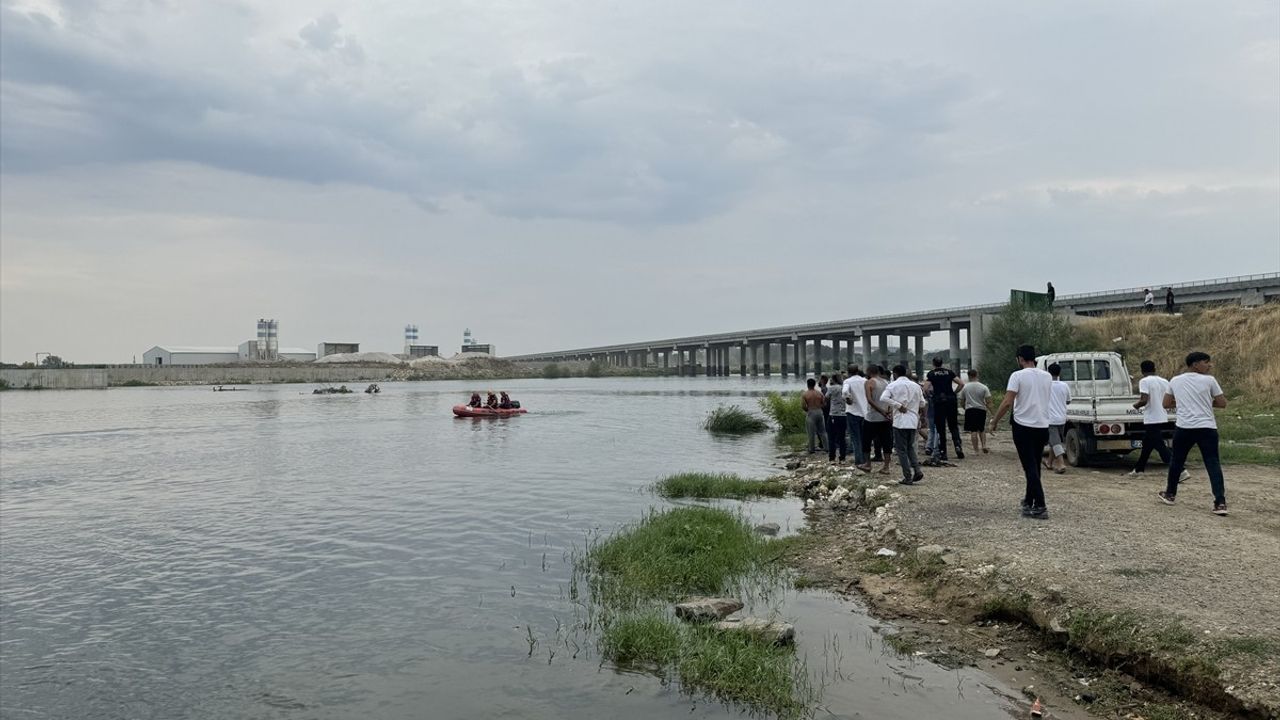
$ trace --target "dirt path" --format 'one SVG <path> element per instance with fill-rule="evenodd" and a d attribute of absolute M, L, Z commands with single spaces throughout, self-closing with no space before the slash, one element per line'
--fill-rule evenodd
<path fill-rule="evenodd" d="M 1230 466 L 1225 471 L 1231 516 L 1214 517 L 1207 479 L 1201 467 L 1190 467 L 1193 479 L 1182 485 L 1177 506 L 1162 505 L 1155 493 L 1163 487 L 1163 466 L 1155 465 L 1144 479 L 1123 478 L 1129 464 L 1069 470 L 1066 475 L 1045 475 L 1049 520 L 1031 520 L 1020 516 L 1023 479 L 1007 432 L 996 436 L 990 455 L 969 455 L 954 467 L 926 468 L 926 481 L 914 486 L 897 486 L 897 465 L 889 475 L 854 476 L 847 466 L 833 470 L 823 456 L 801 456 L 790 477 L 797 488 L 817 497 L 811 523 L 817 541 L 799 567 L 837 590 L 857 587 L 873 607 L 890 616 L 924 621 L 933 640 L 966 645 L 965 637 L 990 636 L 978 608 L 994 592 L 1011 598 L 1025 592 L 1042 630 L 1082 609 L 1122 614 L 1135 636 L 1176 626 L 1182 643 L 1163 649 L 1166 667 L 1180 654 L 1213 663 L 1184 684 L 1215 684 L 1213 690 L 1185 689 L 1215 710 L 1239 700 L 1245 717 L 1274 717 L 1280 710 L 1280 501 L 1280 467 Z M 903 558 L 928 545 L 943 546 L 945 565 L 934 568 L 926 580 Z M 862 487 L 883 483 L 896 495 L 883 510 L 861 499 Z M 839 483 L 852 489 L 851 500 L 826 507 L 822 488 L 813 488 L 819 478 L 825 485 Z M 869 552 L 883 545 L 899 550 L 893 569 L 886 571 Z M 1075 632 L 1059 628 L 1059 640 L 1076 640 Z M 1177 678 L 1164 685 L 1180 693 Z"/>

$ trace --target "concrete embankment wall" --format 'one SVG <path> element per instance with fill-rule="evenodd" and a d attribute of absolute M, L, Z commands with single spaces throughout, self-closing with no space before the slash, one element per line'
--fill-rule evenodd
<path fill-rule="evenodd" d="M 386 367 L 358 367 L 329 364 L 289 367 L 262 367 L 164 366 L 148 366 L 107 368 L 109 385 L 122 385 L 131 381 L 162 384 L 237 384 L 286 383 L 290 382 L 313 383 L 377 382 L 390 379 L 396 368 Z"/>
<path fill-rule="evenodd" d="M 85 389 L 106 388 L 108 384 L 108 371 L 104 369 L 91 369 L 69 368 L 67 369 L 0 369 L 0 377 L 9 387 L 17 389 L 30 388 L 59 389 Z"/>

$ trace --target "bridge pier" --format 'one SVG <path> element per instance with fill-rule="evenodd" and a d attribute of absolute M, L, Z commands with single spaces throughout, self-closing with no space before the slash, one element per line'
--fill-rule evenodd
<path fill-rule="evenodd" d="M 924 350 L 924 335 L 916 335 L 914 339 L 915 341 L 914 349 L 915 353 L 915 370 L 919 379 L 923 381 L 925 373 Z"/>
<path fill-rule="evenodd" d="M 949 348 L 950 366 L 957 374 L 960 370 L 960 330 L 959 326 L 953 325 L 949 329 Z"/>
<path fill-rule="evenodd" d="M 766 341 L 761 344 L 761 346 L 763 353 L 762 370 L 765 377 L 771 377 L 772 341 Z"/>

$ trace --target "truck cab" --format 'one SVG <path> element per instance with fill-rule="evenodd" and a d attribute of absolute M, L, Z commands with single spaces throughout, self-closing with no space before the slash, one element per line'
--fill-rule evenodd
<path fill-rule="evenodd" d="M 1142 411 L 1131 407 L 1140 399 L 1120 353 L 1104 351 L 1046 354 L 1037 358 L 1037 367 L 1047 369 L 1050 364 L 1057 363 L 1060 367 L 1060 379 L 1071 388 L 1071 401 L 1068 408 L 1065 432 L 1066 460 L 1071 466 L 1082 466 L 1107 455 L 1124 455 L 1142 447 L 1144 432 Z M 1172 429 L 1165 431 L 1167 440 L 1172 434 Z"/>

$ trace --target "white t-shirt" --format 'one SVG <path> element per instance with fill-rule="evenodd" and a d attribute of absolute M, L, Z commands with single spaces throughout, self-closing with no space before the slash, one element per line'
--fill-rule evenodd
<path fill-rule="evenodd" d="M 849 400 L 847 410 L 848 414 L 862 417 L 866 417 L 867 403 L 865 392 L 866 377 L 855 375 L 845 380 L 843 384 L 843 393 Z"/>
<path fill-rule="evenodd" d="M 1141 378 L 1138 385 L 1139 391 L 1148 395 L 1148 402 L 1143 408 L 1143 424 L 1163 424 L 1168 422 L 1168 415 L 1163 406 L 1163 399 L 1169 391 L 1170 385 L 1169 381 L 1157 375 L 1149 375 Z"/>
<path fill-rule="evenodd" d="M 1009 377 L 1007 391 L 1016 392 L 1013 409 L 1013 420 L 1024 427 L 1041 428 L 1049 428 L 1049 410 L 1051 399 L 1052 376 L 1045 370 L 1033 367 L 1018 370 Z"/>
<path fill-rule="evenodd" d="M 1154 305 L 1154 296 L 1152 292 L 1149 291 L 1145 293 L 1144 300 L 1144 305 Z"/>
<path fill-rule="evenodd" d="M 1192 371 L 1175 376 L 1169 383 L 1171 393 L 1175 398 L 1177 409 L 1175 417 L 1177 427 L 1187 429 L 1208 428 L 1217 429 L 1212 403 L 1213 398 L 1223 394 L 1221 387 L 1213 376 Z"/>
<path fill-rule="evenodd" d="M 886 388 L 882 400 L 893 409 L 892 423 L 894 428 L 905 429 L 917 429 L 919 424 L 919 411 L 923 402 L 923 391 L 917 383 L 904 376 L 894 380 Z"/>
<path fill-rule="evenodd" d="M 1067 418 L 1067 407 L 1071 398 L 1070 387 L 1064 382 L 1060 380 L 1054 380 L 1051 385 L 1051 400 L 1048 413 L 1049 425 L 1054 426 L 1065 425 Z"/>

